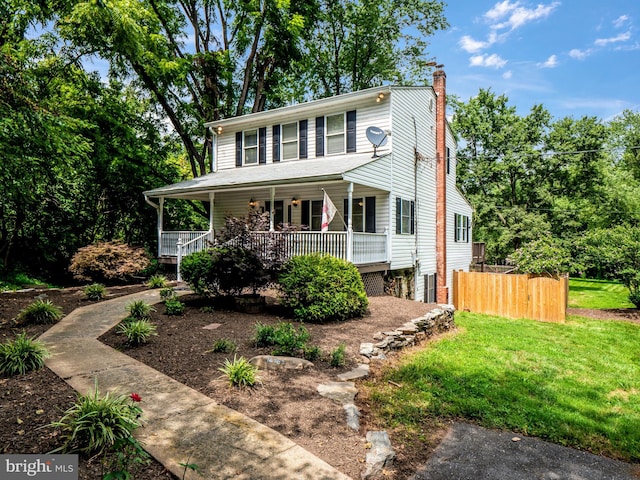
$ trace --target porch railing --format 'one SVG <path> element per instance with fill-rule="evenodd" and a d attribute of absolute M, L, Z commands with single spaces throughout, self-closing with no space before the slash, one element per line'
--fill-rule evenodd
<path fill-rule="evenodd" d="M 326 253 L 342 259 L 347 259 L 347 232 L 255 232 L 251 235 L 250 245 L 246 245 L 260 254 L 264 258 L 277 255 L 285 258 L 314 253 Z M 352 251 L 351 260 L 354 264 L 359 265 L 389 261 L 387 233 L 368 233 L 354 232 L 352 239 Z M 164 256 L 178 256 L 177 242 L 180 238 L 182 256 L 207 248 L 210 240 L 209 232 L 162 232 L 161 251 Z"/>

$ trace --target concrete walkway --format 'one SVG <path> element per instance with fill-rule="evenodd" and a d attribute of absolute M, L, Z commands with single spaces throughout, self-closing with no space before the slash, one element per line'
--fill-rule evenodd
<path fill-rule="evenodd" d="M 347 476 L 277 432 L 233 410 L 218 404 L 214 400 L 99 342 L 97 338 L 121 321 L 126 315 L 125 306 L 135 300 L 144 300 L 152 305 L 160 300 L 158 290 L 149 290 L 76 309 L 40 337 L 52 354 L 46 362 L 47 366 L 82 395 L 92 391 L 97 380 L 100 392 L 115 391 L 125 394 L 133 392 L 141 394 L 145 425 L 136 432 L 136 437 L 148 452 L 179 478 L 183 477 L 184 469 L 179 463 L 197 464 L 202 475 L 187 470 L 185 479 L 216 479 L 349 480 Z"/>

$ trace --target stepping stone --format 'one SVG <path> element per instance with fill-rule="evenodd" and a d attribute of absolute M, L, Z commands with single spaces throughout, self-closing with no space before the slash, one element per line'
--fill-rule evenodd
<path fill-rule="evenodd" d="M 213 323 L 202 327 L 203 329 L 212 330 L 218 329 L 218 328 L 223 325 L 219 323 Z"/>
<path fill-rule="evenodd" d="M 259 355 L 250 359 L 249 362 L 261 369 L 268 370 L 300 370 L 314 366 L 314 364 L 308 360 L 294 357 L 263 355 Z"/>
<path fill-rule="evenodd" d="M 317 389 L 321 396 L 331 399 L 341 404 L 348 404 L 353 402 L 357 393 L 357 389 L 354 382 L 328 382 L 328 383 L 319 385 Z"/>
<path fill-rule="evenodd" d="M 371 445 L 370 451 L 366 454 L 366 470 L 362 475 L 362 479 L 369 479 L 382 478 L 384 475 L 383 468 L 391 466 L 395 457 L 395 453 L 393 449 L 388 435 L 386 431 L 371 431 L 366 433 L 366 439 Z"/>
<path fill-rule="evenodd" d="M 342 405 L 346 413 L 347 422 L 347 426 L 355 431 L 359 431 L 359 422 L 360 412 L 358 408 L 352 403 Z"/>
<path fill-rule="evenodd" d="M 360 346 L 360 354 L 362 355 L 369 356 L 373 354 L 374 348 L 374 344 L 372 343 L 361 343 Z"/>
<path fill-rule="evenodd" d="M 356 380 L 357 379 L 363 378 L 369 375 L 369 365 L 365 364 L 359 364 L 357 368 L 352 370 L 348 372 L 337 375 L 338 379 L 342 381 Z"/>

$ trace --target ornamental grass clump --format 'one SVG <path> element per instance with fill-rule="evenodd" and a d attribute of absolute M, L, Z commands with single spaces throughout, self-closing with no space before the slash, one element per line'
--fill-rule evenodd
<path fill-rule="evenodd" d="M 168 283 L 167 279 L 164 275 L 158 274 L 151 276 L 147 282 L 147 286 L 151 289 L 164 288 L 166 287 Z"/>
<path fill-rule="evenodd" d="M 83 293 L 85 294 L 86 298 L 93 301 L 97 301 L 101 300 L 105 297 L 106 291 L 105 286 L 99 283 L 94 283 L 83 288 Z"/>
<path fill-rule="evenodd" d="M 42 343 L 32 338 L 27 338 L 25 331 L 17 336 L 15 340 L 0 344 L 0 375 L 7 376 L 22 375 L 30 371 L 38 370 L 44 366 L 45 359 L 50 355 Z"/>
<path fill-rule="evenodd" d="M 61 307 L 55 305 L 49 300 L 38 299 L 19 312 L 17 320 L 25 324 L 50 324 L 55 323 L 62 318 L 63 313 Z"/>
<path fill-rule="evenodd" d="M 244 387 L 252 387 L 259 383 L 258 368 L 243 357 L 239 357 L 234 356 L 233 362 L 226 358 L 224 365 L 219 369 L 226 377 L 231 386 Z"/>
<path fill-rule="evenodd" d="M 130 345 L 135 346 L 143 344 L 148 342 L 152 336 L 157 336 L 157 327 L 147 320 L 137 320 L 134 319 L 121 322 L 118 327 L 118 332 L 125 335 Z"/>
<path fill-rule="evenodd" d="M 130 316 L 139 320 L 149 320 L 151 317 L 151 313 L 157 311 L 152 306 L 148 304 L 143 300 L 137 300 L 133 301 L 126 306 L 126 310 L 128 311 Z"/>
<path fill-rule="evenodd" d="M 213 345 L 209 352 L 216 353 L 226 353 L 235 352 L 237 349 L 237 344 L 232 340 L 224 338 L 216 340 Z"/>
<path fill-rule="evenodd" d="M 114 394 L 108 391 L 104 396 L 100 396 L 96 383 L 95 391 L 86 395 L 78 395 L 77 399 L 73 406 L 66 411 L 60 420 L 50 425 L 61 429 L 65 444 L 56 451 L 84 453 L 90 455 L 103 453 L 111 449 L 122 440 L 131 438 L 135 429 L 141 426 L 141 419 L 142 411 L 138 404 L 141 399 L 136 393 L 129 396 Z"/>

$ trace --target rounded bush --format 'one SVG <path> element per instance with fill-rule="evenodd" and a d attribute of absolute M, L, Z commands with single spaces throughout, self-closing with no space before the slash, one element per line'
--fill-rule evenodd
<path fill-rule="evenodd" d="M 315 254 L 293 257 L 285 264 L 279 278 L 282 305 L 292 313 L 295 319 L 306 322 L 323 322 L 347 319 L 364 315 L 368 306 L 368 301 L 362 280 L 356 267 L 349 262 L 328 255 Z"/>
<path fill-rule="evenodd" d="M 38 370 L 44 366 L 45 359 L 49 356 L 48 352 L 42 343 L 32 338 L 27 338 L 25 332 L 17 336 L 16 340 L 0 344 L 0 375 L 7 376 L 21 375 L 33 370 Z"/>
<path fill-rule="evenodd" d="M 62 309 L 54 304 L 49 300 L 38 299 L 20 311 L 17 318 L 20 321 L 27 324 L 48 324 L 55 323 L 62 318 Z"/>
<path fill-rule="evenodd" d="M 80 248 L 72 258 L 69 270 L 78 281 L 113 282 L 130 280 L 134 276 L 141 272 L 150 265 L 150 260 L 144 249 L 130 246 L 119 241 L 98 243 Z"/>
<path fill-rule="evenodd" d="M 166 315 L 171 316 L 178 316 L 183 314 L 185 310 L 185 305 L 181 301 L 176 298 L 172 298 L 174 299 L 169 299 L 165 301 L 165 311 Z"/>
<path fill-rule="evenodd" d="M 268 276 L 258 256 L 250 250 L 241 247 L 225 246 L 194 253 L 185 257 L 182 261 L 180 268 L 182 278 L 196 294 L 207 296 L 239 296 L 245 288 L 250 288 L 254 293 L 268 283 Z"/>

